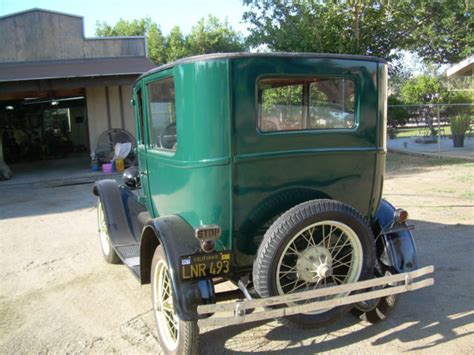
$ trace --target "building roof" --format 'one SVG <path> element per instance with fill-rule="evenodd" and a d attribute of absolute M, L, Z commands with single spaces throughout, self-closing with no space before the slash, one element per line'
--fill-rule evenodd
<path fill-rule="evenodd" d="M 139 75 L 155 67 L 146 57 L 139 56 L 136 57 L 89 58 L 64 60 L 53 60 L 29 62 L 20 62 L 0 63 L 0 82 L 19 81 L 52 79 L 65 78 L 98 77 L 105 76 L 130 75 Z"/>
<path fill-rule="evenodd" d="M 77 15 L 61 12 L 39 8 L 32 8 L 30 9 L 29 9 L 13 13 L 2 16 L 0 16 L 0 20 L 3 19 L 10 17 L 21 15 L 32 12 L 43 12 L 73 17 L 83 19 L 83 17 Z"/>
<path fill-rule="evenodd" d="M 446 73 L 448 77 L 457 76 L 471 76 L 473 75 L 474 67 L 474 55 L 471 55 L 471 56 L 456 64 L 449 68 Z"/>

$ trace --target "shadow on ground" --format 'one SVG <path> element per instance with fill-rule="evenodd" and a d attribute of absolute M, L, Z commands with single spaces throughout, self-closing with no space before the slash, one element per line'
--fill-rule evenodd
<path fill-rule="evenodd" d="M 92 184 L 97 180 L 111 178 L 120 178 L 120 174 L 107 175 L 90 171 L 90 157 L 80 157 L 76 158 L 49 160 L 11 165 L 14 174 L 12 179 L 7 181 L 0 181 L 0 220 L 2 219 L 58 213 L 67 212 L 95 205 L 95 198 L 92 194 Z"/>
<path fill-rule="evenodd" d="M 363 352 L 368 341 L 373 347 L 372 352 L 379 346 L 381 351 L 385 344 L 396 342 L 401 351 L 409 351 L 426 349 L 464 337 L 472 336 L 473 332 L 465 327 L 474 323 L 474 278 L 472 272 L 474 265 L 472 254 L 474 247 L 474 225 L 450 225 L 417 221 L 413 221 L 416 226 L 416 237 L 420 266 L 435 265 L 435 286 L 402 295 L 394 312 L 387 320 L 375 325 L 364 323 L 348 315 L 323 328 L 306 330 L 292 329 L 275 322 L 265 322 L 211 330 L 201 335 L 201 342 L 204 353 L 208 349 L 222 349 L 222 353 L 232 353 L 241 354 L 254 352 L 288 354 L 296 352 L 300 354 L 312 354 L 317 352 L 341 350 L 347 346 L 360 343 Z"/>
<path fill-rule="evenodd" d="M 8 188 L 0 188 L 0 220 L 5 219 L 60 213 L 68 212 L 85 208 L 94 207 L 96 203 L 96 197 L 92 194 L 93 180 L 82 180 L 63 182 L 43 183 L 39 186 L 33 185 L 12 186 Z"/>

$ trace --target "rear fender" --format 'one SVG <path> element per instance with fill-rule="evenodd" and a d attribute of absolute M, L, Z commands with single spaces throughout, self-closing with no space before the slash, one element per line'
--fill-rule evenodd
<path fill-rule="evenodd" d="M 394 233 L 384 234 L 381 235 L 382 244 L 377 245 L 377 254 L 380 262 L 389 267 L 393 268 L 395 272 L 399 273 L 408 272 L 417 269 L 417 256 L 416 247 L 412 233 L 408 230 L 402 230 Z M 396 208 L 387 201 L 386 200 L 382 200 L 378 209 L 372 225 L 374 235 L 378 235 L 382 229 L 386 228 L 392 224 Z"/>
<path fill-rule="evenodd" d="M 197 306 L 203 304 L 215 303 L 214 285 L 212 279 L 181 281 L 179 274 L 179 260 L 181 256 L 194 254 L 200 251 L 200 246 L 198 241 L 195 237 L 195 230 L 179 216 L 173 215 L 172 216 L 160 217 L 152 220 L 146 225 L 142 234 L 140 249 L 141 280 L 142 284 L 150 283 L 150 273 L 152 260 L 155 248 L 159 245 L 162 245 L 167 259 L 172 282 L 174 302 L 178 314 L 181 319 L 186 321 L 195 320 L 205 317 L 197 315 Z"/>

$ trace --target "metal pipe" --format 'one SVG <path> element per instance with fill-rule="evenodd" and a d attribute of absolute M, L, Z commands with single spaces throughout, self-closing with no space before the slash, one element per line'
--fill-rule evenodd
<path fill-rule="evenodd" d="M 238 286 L 239 288 L 242 292 L 247 300 L 252 300 L 252 298 L 248 290 L 245 285 L 242 281 L 243 280 L 239 280 L 238 282 Z"/>
<path fill-rule="evenodd" d="M 440 107 L 438 104 L 437 109 L 438 127 L 438 158 L 441 159 L 441 143 L 440 126 Z"/>

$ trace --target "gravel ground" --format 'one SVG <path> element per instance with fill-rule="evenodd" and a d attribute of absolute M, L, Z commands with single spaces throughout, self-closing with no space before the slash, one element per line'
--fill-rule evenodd
<path fill-rule="evenodd" d="M 109 265 L 102 261 L 96 234 L 95 200 L 91 193 L 91 184 L 61 187 L 27 186 L 0 189 L 0 354 L 93 353 L 123 353 L 144 354 L 161 352 L 150 308 L 150 286 L 141 287 L 125 267 Z M 201 348 L 203 353 L 223 354 L 234 353 L 293 353 L 304 354 L 324 352 L 333 353 L 399 353 L 404 352 L 474 354 L 474 173 L 474 164 L 445 160 L 441 163 L 436 159 L 394 155 L 389 157 L 384 196 L 397 206 L 408 209 L 415 229 L 420 265 L 435 264 L 435 286 L 404 295 L 391 318 L 375 326 L 360 322 L 348 315 L 324 328 L 303 331 L 285 328 L 275 321 L 224 328 L 201 329 Z"/>

